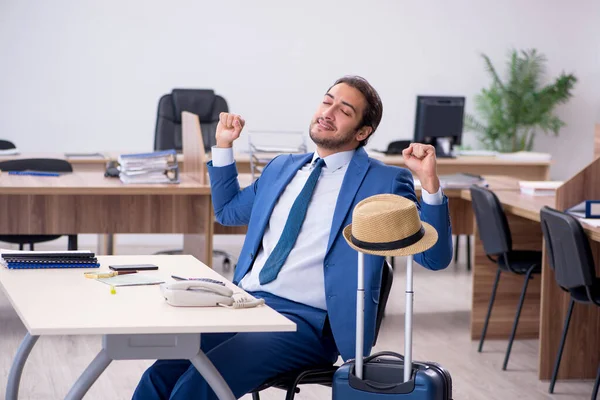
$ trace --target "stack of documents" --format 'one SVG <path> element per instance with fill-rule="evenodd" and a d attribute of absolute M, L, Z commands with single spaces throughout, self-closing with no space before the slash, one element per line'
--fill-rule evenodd
<path fill-rule="evenodd" d="M 487 150 L 455 150 L 454 153 L 457 156 L 495 156 L 499 153 L 497 151 Z"/>
<path fill-rule="evenodd" d="M 563 183 L 562 181 L 519 181 L 521 193 L 534 196 L 551 196 L 555 195 L 556 191 Z"/>
<path fill-rule="evenodd" d="M 488 186 L 482 176 L 463 173 L 455 173 L 457 174 L 441 175 L 439 178 L 441 187 L 445 189 L 467 189 L 473 185 Z"/>
<path fill-rule="evenodd" d="M 177 155 L 175 150 L 166 150 L 157 152 L 121 155 L 118 159 L 120 172 L 119 176 L 121 181 L 127 184 L 166 183 L 179 183 L 179 175 L 177 159 Z"/>
<path fill-rule="evenodd" d="M 544 162 L 551 161 L 551 154 L 545 153 L 532 152 L 520 151 L 521 152 L 505 153 L 498 153 L 496 156 L 497 159 L 516 161 L 537 162 Z"/>
<path fill-rule="evenodd" d="M 60 268 L 96 268 L 100 266 L 94 253 L 90 251 L 68 251 L 64 252 L 56 251 L 26 251 L 8 250 L 2 249 L 0 252 L 0 263 L 11 269 L 37 269 Z"/>

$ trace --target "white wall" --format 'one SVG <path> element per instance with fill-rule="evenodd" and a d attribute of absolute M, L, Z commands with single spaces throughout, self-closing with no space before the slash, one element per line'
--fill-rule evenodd
<path fill-rule="evenodd" d="M 342 1 L 307 0 L 294 2 L 260 0 L 256 1 L 34 1 L 0 0 L 0 137 L 14 140 L 22 151 L 88 151 L 105 150 L 146 151 L 152 148 L 157 100 L 174 87 L 213 88 L 227 99 L 233 112 L 244 114 L 248 129 L 305 129 L 323 93 L 334 80 L 344 74 L 362 74 L 378 89 L 384 102 L 384 119 L 369 148 L 385 148 L 389 141 L 412 136 L 416 94 L 466 95 L 469 109 L 473 95 L 490 82 L 478 53 L 485 52 L 498 64 L 503 66 L 508 49 L 535 47 L 549 58 L 548 71 L 552 77 L 563 70 L 575 73 L 579 79 L 573 100 L 559 111 L 568 125 L 558 139 L 539 137 L 535 148 L 552 153 L 556 160 L 552 176 L 563 179 L 591 160 L 593 128 L 600 111 L 600 2 L 593 0 L 420 1 Z M 247 143 L 241 142 L 238 149 L 243 150 Z"/>

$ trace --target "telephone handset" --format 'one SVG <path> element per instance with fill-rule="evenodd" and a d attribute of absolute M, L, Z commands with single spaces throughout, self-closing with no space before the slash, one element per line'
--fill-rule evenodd
<path fill-rule="evenodd" d="M 229 288 L 220 284 L 203 281 L 190 280 L 162 284 L 161 289 L 162 293 L 169 305 L 182 307 L 191 306 L 199 307 L 224 306 L 234 308 L 249 308 L 264 304 L 264 299 L 250 299 L 240 294 L 236 294 Z"/>

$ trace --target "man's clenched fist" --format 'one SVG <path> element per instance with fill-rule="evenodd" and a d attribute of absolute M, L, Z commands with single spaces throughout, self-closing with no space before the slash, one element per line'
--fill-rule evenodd
<path fill-rule="evenodd" d="M 246 122 L 239 115 L 222 112 L 219 117 L 219 122 L 216 129 L 216 146 L 222 148 L 228 148 L 232 147 L 232 143 L 238 138 Z"/>

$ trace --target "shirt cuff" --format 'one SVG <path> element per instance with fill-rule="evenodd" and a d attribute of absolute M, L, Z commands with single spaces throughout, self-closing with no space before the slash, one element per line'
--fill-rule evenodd
<path fill-rule="evenodd" d="M 221 148 L 214 146 L 211 149 L 212 162 L 214 167 L 224 167 L 233 164 L 234 162 L 233 148 Z"/>
<path fill-rule="evenodd" d="M 422 201 L 427 204 L 430 205 L 441 205 L 443 202 L 443 195 L 441 187 L 440 187 L 436 193 L 431 194 L 424 189 L 422 187 L 421 192 Z"/>

